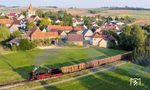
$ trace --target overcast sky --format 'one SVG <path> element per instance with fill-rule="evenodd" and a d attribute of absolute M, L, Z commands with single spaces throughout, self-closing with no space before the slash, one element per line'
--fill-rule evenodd
<path fill-rule="evenodd" d="M 34 6 L 51 6 L 66 7 L 72 7 L 87 8 L 91 8 L 100 7 L 109 6 L 107 7 L 113 6 L 117 6 L 119 7 L 124 6 L 139 7 L 150 8 L 150 0 L 0 0 L 0 5 L 13 6 L 28 6 L 31 2 L 33 5 Z"/>

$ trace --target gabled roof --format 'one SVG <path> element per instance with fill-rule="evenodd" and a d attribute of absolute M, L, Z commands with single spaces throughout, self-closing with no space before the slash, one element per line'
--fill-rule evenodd
<path fill-rule="evenodd" d="M 93 38 L 107 38 L 107 35 L 104 35 L 99 33 L 95 33 L 93 36 Z"/>
<path fill-rule="evenodd" d="M 13 19 L 0 19 L 0 24 L 11 24 L 15 21 Z"/>
<path fill-rule="evenodd" d="M 79 34 L 68 34 L 68 41 L 83 41 L 83 36 Z"/>
<path fill-rule="evenodd" d="M 37 20 L 41 20 L 40 19 L 37 15 L 33 15 L 29 17 L 28 20 L 28 21 L 33 22 L 37 19 Z"/>
<path fill-rule="evenodd" d="M 43 32 L 39 29 L 37 28 L 35 28 L 31 30 L 29 35 L 30 37 L 30 38 L 34 39 L 34 38 L 38 39 L 51 38 L 51 37 L 54 38 L 58 37 L 58 32 Z"/>
<path fill-rule="evenodd" d="M 9 16 L 13 17 L 17 16 L 17 13 L 10 13 L 6 15 Z"/>
<path fill-rule="evenodd" d="M 78 27 L 74 27 L 75 32 L 76 31 L 80 31 L 84 30 L 84 27 L 80 26 L 76 26 Z"/>
<path fill-rule="evenodd" d="M 55 25 L 48 25 L 48 30 L 56 30 L 65 31 L 69 31 L 73 30 L 72 26 L 67 26 Z"/>
<path fill-rule="evenodd" d="M 91 37 L 93 34 L 93 32 L 93 31 L 89 29 L 85 29 L 87 30 L 84 30 L 82 34 L 83 34 L 84 37 L 88 32 L 91 32 L 92 34 L 92 35 L 90 35 Z"/>

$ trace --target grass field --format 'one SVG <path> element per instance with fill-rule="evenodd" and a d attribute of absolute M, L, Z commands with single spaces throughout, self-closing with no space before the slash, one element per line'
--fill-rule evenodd
<path fill-rule="evenodd" d="M 69 49 L 57 49 L 41 50 L 37 49 L 35 50 L 23 52 L 24 51 L 19 51 L 17 52 L 4 55 L 2 54 L 0 57 L 0 84 L 10 82 L 10 81 L 26 79 L 28 75 L 28 71 L 29 72 L 33 69 L 35 65 L 38 65 L 52 67 L 59 67 L 74 64 L 91 60 L 96 57 L 100 57 L 102 58 L 118 54 L 125 52 L 123 51 L 109 49 L 99 48 L 71 48 Z"/>
<path fill-rule="evenodd" d="M 53 86 L 42 88 L 38 90 L 149 90 L 150 86 L 150 68 L 146 68 L 138 65 L 136 65 L 132 63 L 128 63 L 119 67 L 116 70 L 112 70 L 106 71 L 83 78 L 75 80 L 60 84 Z M 130 78 L 141 78 L 142 85 L 140 86 L 130 86 Z"/>

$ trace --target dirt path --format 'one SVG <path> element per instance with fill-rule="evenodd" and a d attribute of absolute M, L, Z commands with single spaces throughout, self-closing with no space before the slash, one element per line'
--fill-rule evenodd
<path fill-rule="evenodd" d="M 108 70 L 112 70 L 116 67 L 120 66 L 124 64 L 126 64 L 126 62 L 113 66 L 108 67 L 104 69 L 103 69 L 93 72 L 91 72 L 91 73 L 80 76 L 73 78 L 68 79 L 57 82 L 52 83 L 43 85 L 44 86 L 38 86 L 33 88 L 27 89 L 30 90 L 37 90 L 37 89 L 50 86 L 55 85 L 66 82 L 78 79 L 90 76 L 94 74 L 95 74 Z"/>

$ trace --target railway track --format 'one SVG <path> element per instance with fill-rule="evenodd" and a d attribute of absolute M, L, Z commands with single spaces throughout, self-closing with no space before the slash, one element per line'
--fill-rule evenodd
<path fill-rule="evenodd" d="M 31 81 L 27 80 L 18 81 L 6 84 L 0 85 L 0 90 L 13 88 L 16 87 L 24 85 L 30 82 L 36 82 L 48 80 L 55 78 L 58 78 L 56 77 L 51 77 L 53 78 L 48 78 L 39 80 L 35 80 Z M 97 72 L 97 73 L 103 71 L 113 69 L 113 68 L 124 64 L 127 62 L 121 62 L 119 60 L 115 66 L 103 65 L 104 66 L 101 66 L 105 68 L 101 70 L 101 69 L 97 71 L 92 72 L 94 73 Z M 99 66 L 100 67 L 95 67 L 90 69 L 86 69 L 86 70 L 90 70 L 95 69 L 101 67 Z M 70 74 L 72 74 L 74 73 L 69 73 L 69 74 L 65 74 L 61 76 L 66 76 Z M 89 75 L 87 74 L 83 75 L 82 74 L 81 77 L 84 76 Z M 50 85 L 52 84 L 48 84 L 48 86 Z M 80 77 L 80 76 L 76 76 L 79 77 Z M 79 70 L 79 72 L 80 72 L 80 71 Z M 81 72 L 82 72 L 82 71 L 81 70 Z M 70 79 L 69 78 L 69 80 L 70 80 Z M 64 81 L 65 81 L 65 80 L 64 79 Z M 54 81 L 54 83 L 55 83 L 55 82 Z M 56 81 L 56 83 L 57 83 L 57 82 Z M 47 85 L 46 84 L 46 86 L 47 86 Z"/>

